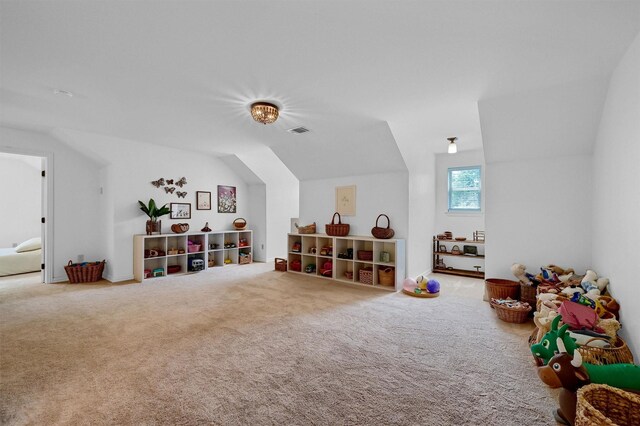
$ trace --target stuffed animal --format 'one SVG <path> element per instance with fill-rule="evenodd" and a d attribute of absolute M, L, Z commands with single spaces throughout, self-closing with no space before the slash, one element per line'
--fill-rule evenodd
<path fill-rule="evenodd" d="M 547 267 L 551 269 L 558 275 L 570 275 L 575 273 L 575 270 L 572 268 L 564 269 L 556 265 L 548 265 Z"/>
<path fill-rule="evenodd" d="M 559 408 L 555 415 L 572 426 L 575 421 L 577 400 L 576 393 L 579 388 L 590 383 L 604 384 L 618 388 L 640 390 L 640 366 L 632 364 L 621 364 L 595 365 L 583 363 L 581 354 L 577 350 L 571 355 L 562 338 L 557 338 L 556 343 L 559 352 L 552 357 L 547 365 L 538 368 L 538 375 L 543 382 L 551 387 L 562 386 L 559 396 Z"/>
<path fill-rule="evenodd" d="M 514 276 L 521 282 L 528 285 L 532 285 L 533 284 L 527 275 L 526 270 L 526 266 L 522 264 L 516 263 L 515 263 L 511 266 L 511 270 Z"/>
<path fill-rule="evenodd" d="M 563 289 L 560 293 L 566 295 L 571 298 L 576 293 L 583 294 L 584 292 L 583 288 L 579 287 L 574 287 L 568 286 Z"/>
<path fill-rule="evenodd" d="M 589 307 L 595 310 L 596 309 L 596 305 L 594 301 L 577 292 L 575 292 L 570 299 L 573 302 L 581 304 Z"/>
<path fill-rule="evenodd" d="M 616 300 L 609 296 L 599 296 L 598 301 L 606 311 L 612 314 L 617 319 L 619 319 L 619 312 L 620 306 Z"/>
<path fill-rule="evenodd" d="M 617 332 L 621 327 L 621 325 L 617 319 L 613 318 L 609 318 L 607 319 L 600 319 L 597 324 L 598 327 L 603 330 L 605 334 L 611 338 L 612 343 L 615 343 L 617 336 Z"/>
<path fill-rule="evenodd" d="M 545 334 L 541 341 L 539 343 L 532 345 L 530 349 L 533 355 L 541 359 L 545 366 L 558 350 L 557 341 L 559 340 L 563 342 L 570 354 L 572 354 L 577 347 L 573 338 L 571 338 L 567 332 L 569 325 L 564 323 L 558 330 L 558 325 L 561 319 L 561 316 L 556 316 L 551 323 L 551 330 Z"/>
<path fill-rule="evenodd" d="M 587 270 L 586 275 L 582 278 L 581 283 L 582 288 L 586 291 L 588 297 L 592 298 L 596 298 L 604 292 L 606 288 L 609 283 L 609 279 L 601 277 L 599 279 L 597 275 L 593 270 Z"/>

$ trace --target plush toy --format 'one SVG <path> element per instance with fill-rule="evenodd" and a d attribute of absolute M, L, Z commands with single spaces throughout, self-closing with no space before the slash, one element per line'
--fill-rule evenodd
<path fill-rule="evenodd" d="M 427 282 L 427 286 L 426 288 L 429 293 L 438 293 L 440 290 L 440 283 L 436 280 L 435 280 L 432 279 Z"/>
<path fill-rule="evenodd" d="M 587 270 L 586 275 L 582 278 L 581 283 L 582 288 L 586 291 L 588 297 L 593 298 L 591 299 L 597 298 L 600 294 L 604 292 L 610 281 L 606 278 L 598 278 L 597 274 L 592 270 Z"/>
<path fill-rule="evenodd" d="M 569 287 L 565 287 L 561 292 L 561 294 L 568 295 L 566 296 L 571 297 L 576 293 L 583 294 L 584 292 L 584 290 L 580 287 L 575 287 L 567 286 Z"/>
<path fill-rule="evenodd" d="M 612 343 L 615 343 L 617 338 L 617 333 L 621 326 L 618 320 L 614 318 L 609 318 L 607 319 L 600 319 L 596 325 L 605 332 L 603 333 L 607 335 L 611 338 Z"/>
<path fill-rule="evenodd" d="M 575 273 L 574 269 L 570 268 L 566 270 L 556 265 L 550 264 L 551 265 L 547 265 L 546 269 L 548 269 L 559 276 L 562 275 L 569 275 Z"/>
<path fill-rule="evenodd" d="M 552 309 L 544 303 L 540 305 L 540 310 L 535 312 L 533 319 L 534 323 L 537 327 L 536 341 L 539 342 L 543 339 L 545 334 L 549 332 L 551 328 L 551 324 L 554 318 L 558 316 L 557 309 Z"/>
<path fill-rule="evenodd" d="M 544 268 L 540 268 L 541 272 L 540 275 L 543 280 L 548 282 L 555 283 L 559 282 L 560 281 L 557 275 L 552 269 Z"/>
<path fill-rule="evenodd" d="M 599 296 L 598 301 L 606 311 L 612 314 L 617 319 L 619 319 L 619 312 L 620 306 L 616 300 L 609 296 Z"/>
<path fill-rule="evenodd" d="M 577 292 L 575 292 L 570 299 L 573 302 L 575 302 L 589 307 L 595 310 L 596 306 L 596 305 L 594 301 Z"/>
<path fill-rule="evenodd" d="M 590 383 L 604 384 L 618 388 L 640 390 L 640 366 L 632 364 L 621 364 L 595 365 L 583 363 L 581 354 L 577 350 L 571 355 L 563 340 L 558 337 L 556 343 L 559 352 L 552 357 L 546 366 L 538 368 L 538 375 L 543 382 L 551 387 L 562 386 L 559 396 L 559 408 L 555 414 L 557 419 L 562 423 L 573 425 L 575 421 L 577 400 L 576 393 L 579 388 Z"/>
<path fill-rule="evenodd" d="M 521 282 L 528 285 L 532 285 L 533 284 L 527 275 L 526 270 L 526 266 L 522 264 L 516 263 L 515 263 L 511 266 L 511 270 L 514 276 Z"/>
<path fill-rule="evenodd" d="M 556 316 L 551 323 L 551 330 L 545 334 L 541 341 L 539 343 L 532 345 L 530 349 L 533 355 L 541 359 L 545 366 L 558 350 L 557 341 L 559 340 L 563 342 L 568 351 L 572 354 L 577 347 L 573 338 L 571 338 L 567 332 L 569 325 L 565 324 L 558 330 L 558 325 L 561 319 L 561 316 Z"/>

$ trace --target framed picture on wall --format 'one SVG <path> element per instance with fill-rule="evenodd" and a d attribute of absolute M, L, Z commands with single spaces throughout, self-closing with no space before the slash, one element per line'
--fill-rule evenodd
<path fill-rule="evenodd" d="M 191 203 L 170 203 L 170 219 L 191 219 Z"/>
<path fill-rule="evenodd" d="M 196 191 L 196 206 L 197 210 L 211 210 L 211 192 L 201 191 Z"/>
<path fill-rule="evenodd" d="M 349 186 L 336 187 L 336 210 L 340 215 L 345 216 L 355 216 L 356 212 L 356 185 Z"/>
<path fill-rule="evenodd" d="M 217 185 L 218 207 L 218 213 L 236 213 L 236 187 L 232 186 Z"/>

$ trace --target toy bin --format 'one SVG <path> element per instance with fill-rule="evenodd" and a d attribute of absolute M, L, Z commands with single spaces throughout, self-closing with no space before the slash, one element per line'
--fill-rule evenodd
<path fill-rule="evenodd" d="M 71 259 L 64 268 L 68 276 L 70 283 L 81 283 L 96 282 L 101 280 L 105 264 L 105 260 L 98 262 L 86 262 L 77 264 L 73 264 Z"/>
<path fill-rule="evenodd" d="M 519 300 L 520 288 L 520 283 L 516 281 L 509 280 L 496 278 L 490 278 L 485 280 L 485 283 L 489 299 L 505 299 L 510 298 L 514 300 Z"/>

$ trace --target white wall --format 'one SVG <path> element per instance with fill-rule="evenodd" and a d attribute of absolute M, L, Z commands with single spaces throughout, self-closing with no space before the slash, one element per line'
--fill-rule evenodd
<path fill-rule="evenodd" d="M 254 261 L 267 262 L 267 256 L 266 244 L 267 238 L 266 207 L 267 203 L 266 194 L 266 184 L 254 184 L 248 186 L 248 190 L 250 209 L 247 218 L 249 226 L 253 231 L 253 243 L 252 252 Z"/>
<path fill-rule="evenodd" d="M 638 35 L 614 72 L 612 76 L 594 151 L 592 168 L 594 189 L 591 206 L 593 210 L 593 266 L 595 271 L 611 280 L 610 289 L 614 297 L 621 301 L 621 313 L 622 331 L 637 358 L 640 354 L 640 288 L 638 282 L 638 267 L 640 263 L 640 254 L 636 246 L 640 238 L 640 179 L 637 174 L 640 163 L 640 35 Z"/>
<path fill-rule="evenodd" d="M 41 224 L 40 219 L 42 215 L 41 202 L 41 192 L 42 178 L 40 174 L 42 169 L 40 157 L 6 154 L 0 153 L 0 198 L 3 206 L 0 210 L 0 247 L 12 247 L 30 238 L 41 236 Z"/>
<path fill-rule="evenodd" d="M 515 262 L 526 264 L 530 273 L 535 273 L 538 267 L 552 263 L 566 268 L 571 267 L 578 271 L 582 271 L 591 266 L 591 155 L 491 163 L 486 163 L 486 271 L 487 277 L 511 278 L 510 266 Z"/>
<path fill-rule="evenodd" d="M 299 181 L 270 148 L 264 147 L 250 152 L 243 152 L 236 155 L 266 186 L 264 195 L 265 217 L 264 234 L 257 236 L 264 239 L 266 251 L 260 254 L 266 261 L 270 261 L 276 257 L 286 257 L 286 248 L 287 234 L 290 230 L 290 218 L 299 216 Z M 258 208 L 262 208 L 263 198 L 253 190 L 256 199 L 252 202 Z"/>
<path fill-rule="evenodd" d="M 457 236 L 463 236 L 471 238 L 474 231 L 479 230 L 484 230 L 484 216 L 485 206 L 484 185 L 485 181 L 484 177 L 485 171 L 484 156 L 482 150 L 474 150 L 470 151 L 460 151 L 456 154 L 440 154 L 436 155 L 436 194 L 435 227 L 438 233 L 447 230 L 452 232 Z M 466 166 L 481 166 L 483 195 L 481 199 L 481 213 L 448 213 L 448 169 L 454 167 L 464 167 Z"/>
<path fill-rule="evenodd" d="M 105 170 L 100 175 L 103 190 L 101 206 L 113 216 L 107 219 L 105 242 L 108 250 L 106 255 L 110 261 L 105 272 L 105 277 L 113 282 L 131 279 L 133 275 L 133 234 L 144 234 L 147 216 L 139 210 L 138 199 L 147 203 L 152 197 L 159 206 L 168 203 L 191 203 L 191 219 L 170 219 L 169 215 L 162 217 L 162 233 L 170 233 L 171 223 L 189 223 L 191 232 L 198 232 L 208 222 L 211 229 L 216 230 L 233 229 L 232 223 L 235 218 L 247 217 L 250 209 L 248 203 L 249 196 L 247 186 L 243 180 L 218 158 L 194 152 L 81 132 L 65 130 L 56 132 L 56 137 L 88 153 L 104 164 Z M 217 213 L 217 185 L 235 186 L 237 190 L 237 213 Z M 184 176 L 188 183 L 182 188 L 176 187 L 176 191 L 187 191 L 186 198 L 178 198 L 176 192 L 168 194 L 161 188 L 154 187 L 150 181 L 161 178 L 177 180 Z M 212 193 L 212 210 L 196 210 L 196 191 L 208 191 Z"/>
<path fill-rule="evenodd" d="M 485 230 L 484 214 L 485 210 L 485 181 L 484 176 L 485 172 L 484 155 L 482 150 L 472 150 L 468 151 L 459 151 L 455 154 L 436 154 L 436 192 L 435 225 L 436 234 L 446 231 L 452 231 L 455 236 L 466 237 L 471 240 L 474 231 Z M 481 212 L 464 213 L 454 212 L 448 213 L 448 169 L 454 167 L 464 167 L 467 166 L 481 166 L 482 182 Z M 474 265 L 478 264 L 477 259 L 466 257 L 449 257 L 445 259 L 447 266 L 457 268 L 472 270 Z M 484 252 L 483 247 L 479 251 Z"/>
<path fill-rule="evenodd" d="M 102 212 L 100 208 L 99 187 L 100 165 L 85 156 L 53 138 L 42 133 L 15 129 L 7 127 L 0 127 L 0 151 L 20 152 L 48 157 L 49 169 L 53 171 L 48 178 L 53 181 L 53 194 L 49 194 L 53 209 L 53 217 L 48 218 L 53 231 L 54 243 L 48 268 L 52 269 L 52 277 L 54 281 L 63 281 L 67 279 L 64 268 L 69 260 L 76 260 L 78 254 L 84 254 L 87 260 L 104 258 L 106 233 L 101 225 Z"/>
<path fill-rule="evenodd" d="M 344 177 L 325 179 L 300 181 L 300 225 L 306 225 L 316 221 L 319 233 L 324 233 L 326 224 L 331 223 L 332 217 L 336 210 L 335 199 L 335 187 L 340 186 L 356 185 L 356 216 L 342 216 L 342 222 L 350 224 L 350 235 L 371 236 L 371 228 L 375 226 L 375 222 L 378 215 L 383 213 L 388 215 L 395 233 L 395 238 L 406 238 L 408 233 L 408 176 L 406 172 L 390 173 Z M 386 226 L 386 221 L 383 217 L 380 222 L 380 226 Z"/>

